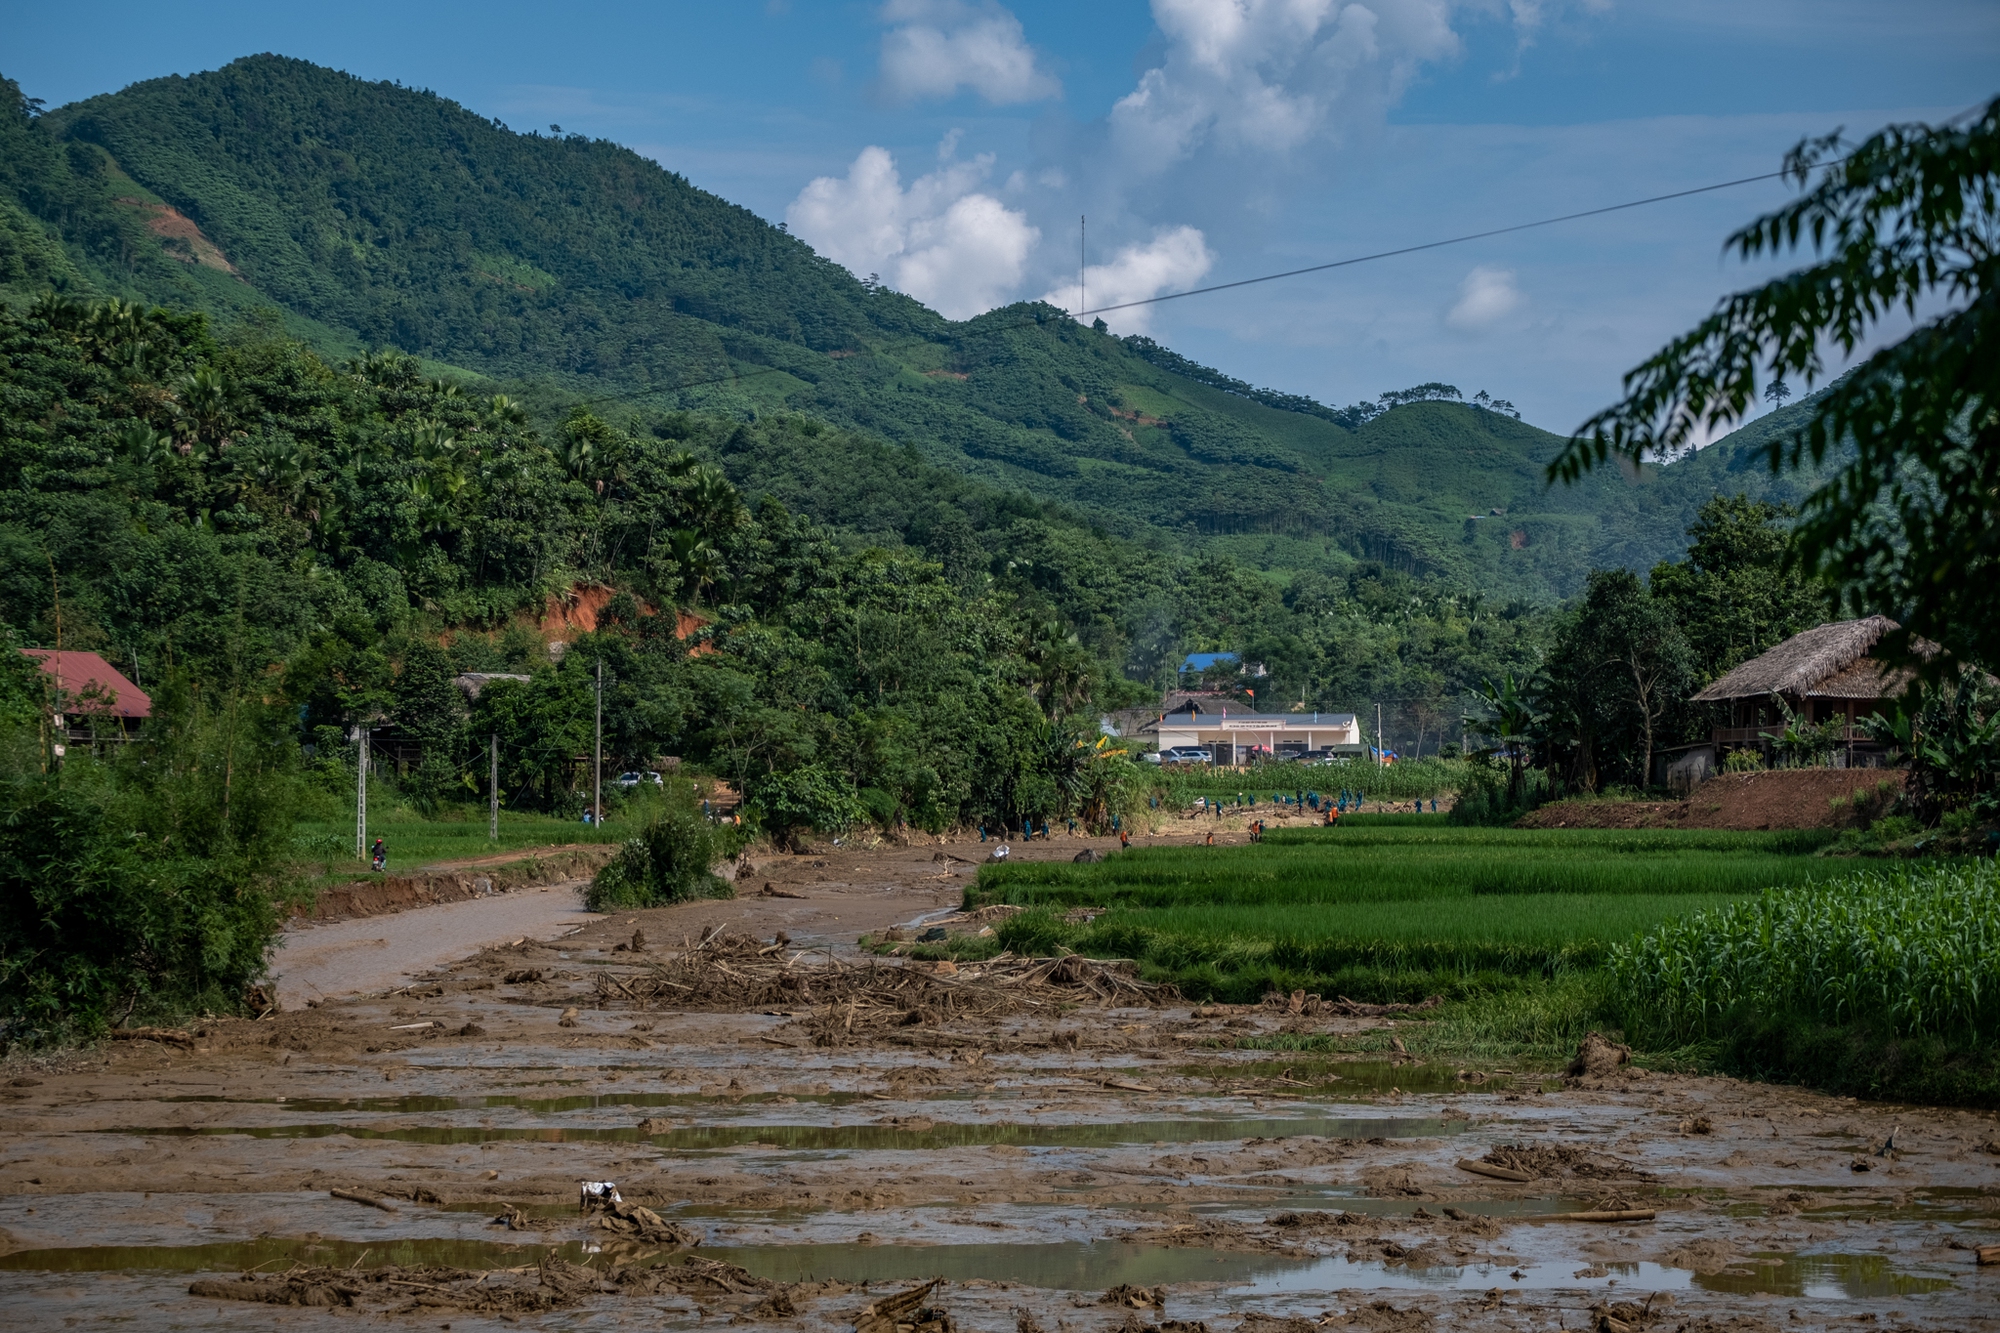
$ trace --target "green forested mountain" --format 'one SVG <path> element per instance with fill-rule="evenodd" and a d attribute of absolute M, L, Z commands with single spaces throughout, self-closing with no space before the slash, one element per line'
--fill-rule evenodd
<path fill-rule="evenodd" d="M 424 91 L 362 81 L 296 60 L 257 55 L 208 74 L 152 80 L 34 117 L 10 104 L 0 126 L 0 289 L 23 301 L 48 285 L 211 311 L 226 323 L 274 319 L 332 358 L 387 347 L 414 354 L 472 387 L 507 389 L 551 420 L 580 398 L 608 417 L 684 410 L 749 420 L 791 413 L 908 448 L 945 474 L 1059 503 L 1103 530 L 1179 551 L 1225 555 L 1255 567 L 1341 576 L 1362 560 L 1491 595 L 1545 602 L 1574 593 L 1592 565 L 1643 567 L 1680 549 L 1682 531 L 1717 481 L 1761 493 L 1766 477 L 1718 455 L 1630 482 L 1611 474 L 1550 492 L 1541 476 L 1560 439 L 1498 411 L 1447 400 L 1329 411 L 1305 400 L 1244 392 L 1145 343 L 1081 327 L 1050 307 L 1023 304 L 957 324 L 894 292 L 864 284 L 777 228 L 610 142 L 519 133 Z M 829 477 L 834 460 L 793 457 L 803 475 Z M 741 472 L 739 483 L 785 489 L 784 478 Z"/>

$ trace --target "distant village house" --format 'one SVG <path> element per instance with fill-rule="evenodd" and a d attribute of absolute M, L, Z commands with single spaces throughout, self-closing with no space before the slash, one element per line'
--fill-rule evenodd
<path fill-rule="evenodd" d="M 1749 748 L 1769 756 L 1773 737 L 1784 730 L 1787 708 L 1796 719 L 1839 727 L 1833 763 L 1842 767 L 1871 767 L 1883 764 L 1886 751 L 1861 728 L 1861 722 L 1876 712 L 1891 713 L 1914 679 L 1911 669 L 1890 666 L 1870 654 L 1883 637 L 1898 627 L 1895 621 L 1879 616 L 1821 625 L 1790 638 L 1761 655 L 1738 666 L 1692 697 L 1693 702 L 1727 704 L 1727 721 L 1714 727 L 1708 744 L 1682 748 L 1683 759 L 1716 767 L 1730 751 Z"/>
<path fill-rule="evenodd" d="M 54 722 L 62 744 L 128 740 L 151 714 L 151 698 L 98 653 L 72 650 L 22 649 L 23 654 L 34 661 L 52 681 L 55 707 Z"/>

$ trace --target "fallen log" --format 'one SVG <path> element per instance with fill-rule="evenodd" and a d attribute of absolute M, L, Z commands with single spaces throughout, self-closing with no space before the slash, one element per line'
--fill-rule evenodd
<path fill-rule="evenodd" d="M 912 1321 L 937 1285 L 937 1279 L 920 1286 L 882 1298 L 867 1306 L 855 1320 L 856 1333 L 896 1333 L 898 1323 Z"/>
<path fill-rule="evenodd" d="M 399 1211 L 395 1206 L 382 1198 L 342 1189 L 333 1189 L 328 1192 L 335 1198 L 355 1202 L 374 1207 L 390 1213 L 395 1213 Z"/>
<path fill-rule="evenodd" d="M 1461 1170 L 1494 1179 L 1515 1183 L 1531 1183 L 1540 1178 L 1535 1174 L 1468 1159 L 1462 1159 L 1455 1164 Z"/>
<path fill-rule="evenodd" d="M 1655 1220 L 1655 1209 L 1624 1209 L 1620 1210 L 1596 1210 L 1532 1216 L 1521 1220 L 1532 1222 L 1594 1222 L 1605 1223 L 1650 1221 Z"/>

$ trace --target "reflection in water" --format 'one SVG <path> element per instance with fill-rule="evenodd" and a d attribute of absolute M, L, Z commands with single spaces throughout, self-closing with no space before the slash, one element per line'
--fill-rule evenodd
<path fill-rule="evenodd" d="M 343 1098 L 233 1098 L 209 1095 L 195 1095 L 158 1098 L 161 1103 L 216 1103 L 254 1105 L 283 1105 L 287 1110 L 311 1114 L 347 1112 L 413 1114 L 446 1112 L 460 1110 L 517 1109 L 546 1114 L 598 1109 L 676 1107 L 707 1109 L 718 1105 L 749 1106 L 772 1103 L 813 1103 L 838 1107 L 866 1099 L 862 1094 L 784 1090 L 722 1096 L 694 1093 L 635 1093 L 578 1094 L 538 1098 L 507 1094 L 472 1096 L 407 1095 L 394 1097 Z"/>
<path fill-rule="evenodd" d="M 1893 1270 L 1889 1256 L 1833 1253 L 1803 1255 L 1761 1254 L 1716 1274 L 1695 1276 L 1693 1284 L 1708 1291 L 1769 1294 L 1817 1299 L 1856 1299 L 1904 1296 L 1951 1288 L 1951 1279 L 1922 1277 Z"/>
<path fill-rule="evenodd" d="M 702 1248 L 701 1255 L 737 1264 L 758 1275 L 785 1283 L 831 1277 L 866 1283 L 943 1278 L 954 1282 L 978 1278 L 1062 1290 L 1099 1290 L 1125 1283 L 1143 1286 L 1201 1280 L 1239 1286 L 1269 1275 L 1308 1267 L 1308 1262 L 1276 1256 L 1100 1241 L 1033 1244 L 862 1245 L 850 1244 Z"/>
<path fill-rule="evenodd" d="M 1258 1295 L 1298 1295 L 1358 1288 L 1415 1290 L 1556 1289 L 1663 1291 L 1688 1289 L 1834 1300 L 1903 1297 L 1951 1289 L 1952 1280 L 1894 1271 L 1886 1255 L 1769 1255 L 1711 1276 L 1649 1263 L 1612 1264 L 1602 1277 L 1583 1277 L 1572 1262 L 1412 1267 L 1334 1257 L 1304 1260 L 1273 1255 L 1104 1241 L 1028 1244 L 878 1245 L 852 1243 L 703 1247 L 699 1255 L 735 1264 L 780 1283 L 832 1278 L 863 1284 L 930 1279 L 999 1281 L 1058 1290 L 1091 1291 L 1119 1285 L 1212 1282 Z M 252 1241 L 179 1246 L 116 1246 L 26 1250 L 0 1256 L 0 1271 L 80 1272 L 111 1271 L 226 1272 L 300 1264 L 344 1267 L 427 1266 L 485 1269 L 531 1265 L 552 1252 L 579 1264 L 615 1262 L 593 1242 L 516 1245 L 486 1240 L 424 1239 L 378 1242 L 262 1238 Z M 619 1244 L 617 1262 L 676 1263 L 688 1257 L 685 1252 L 646 1252 Z"/>

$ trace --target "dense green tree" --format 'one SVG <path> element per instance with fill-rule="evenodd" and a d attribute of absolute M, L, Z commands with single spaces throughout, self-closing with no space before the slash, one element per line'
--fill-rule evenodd
<path fill-rule="evenodd" d="M 1795 515 L 1784 508 L 1740 496 L 1716 497 L 1703 506 L 1689 532 L 1689 548 L 1684 560 L 1657 563 L 1648 578 L 1651 594 L 1666 605 L 1688 643 L 1698 682 L 1703 685 L 1787 638 L 1830 618 L 1834 608 L 1826 586 L 1810 579 L 1789 559 L 1790 531 L 1784 524 Z"/>
<path fill-rule="evenodd" d="M 1583 597 L 1560 617 L 1551 638 L 1545 671 L 1542 749 L 1555 769 L 1575 785 L 1594 791 L 1606 777 L 1640 787 L 1650 784 L 1653 753 L 1664 722 L 1684 700 L 1694 675 L 1693 654 L 1668 605 L 1653 597 L 1645 585 L 1627 570 L 1594 571 Z"/>
<path fill-rule="evenodd" d="M 86 1037 L 112 1023 L 202 1008 L 230 1009 L 242 1004 L 246 988 L 261 977 L 280 908 L 272 891 L 290 845 L 297 798 L 296 751 L 286 710 L 233 692 L 203 689 L 177 673 L 153 688 L 154 711 L 137 740 L 101 760 L 79 746 L 60 764 L 51 764 L 29 725 L 0 725 L 0 1043 Z"/>

